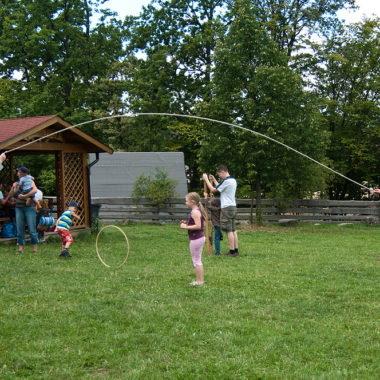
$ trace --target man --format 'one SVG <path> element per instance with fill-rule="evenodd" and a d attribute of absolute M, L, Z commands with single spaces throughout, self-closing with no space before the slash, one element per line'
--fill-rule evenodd
<path fill-rule="evenodd" d="M 203 174 L 203 179 L 212 193 L 220 192 L 221 208 L 221 215 L 220 222 L 222 230 L 226 232 L 230 250 L 226 256 L 235 257 L 239 256 L 238 245 L 238 237 L 235 228 L 235 221 L 237 210 L 235 197 L 237 185 L 236 181 L 229 173 L 226 165 L 219 165 L 217 169 L 217 174 L 222 180 L 219 184 L 214 176 L 210 175 L 211 183 L 206 173 Z"/>

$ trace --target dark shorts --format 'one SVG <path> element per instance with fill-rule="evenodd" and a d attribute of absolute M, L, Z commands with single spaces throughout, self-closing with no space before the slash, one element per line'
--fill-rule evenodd
<path fill-rule="evenodd" d="M 235 232 L 235 221 L 237 210 L 236 206 L 230 206 L 221 209 L 221 217 L 220 219 L 221 229 L 226 232 Z"/>

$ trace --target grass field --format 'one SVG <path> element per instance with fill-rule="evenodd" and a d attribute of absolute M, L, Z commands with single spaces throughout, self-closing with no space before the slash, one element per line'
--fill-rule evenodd
<path fill-rule="evenodd" d="M 31 246 L 26 246 L 24 255 L 17 255 L 15 245 L 0 245 L 1 259 L 1 278 L 0 379 L 7 379 L 239 379 L 380 379 L 380 228 L 361 225 L 331 226 L 306 225 L 291 229 L 272 226 L 260 229 L 239 231 L 241 258 L 204 256 L 205 286 L 193 288 L 187 284 L 194 279 L 186 232 L 173 225 L 162 226 L 137 224 L 123 227 L 131 246 L 128 262 L 117 271 L 104 267 L 96 257 L 95 235 L 78 237 L 70 249 L 73 259 L 59 259 L 60 243 L 56 241 L 40 245 L 38 256 L 33 256 Z M 122 262 L 126 250 L 122 235 L 109 227 L 99 239 L 100 252 L 111 266 Z M 226 239 L 222 243 L 226 252 Z"/>

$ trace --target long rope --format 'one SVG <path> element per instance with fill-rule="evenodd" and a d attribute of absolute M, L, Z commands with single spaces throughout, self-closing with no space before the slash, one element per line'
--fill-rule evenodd
<path fill-rule="evenodd" d="M 192 115 L 187 115 L 172 113 L 164 113 L 154 112 L 152 113 L 140 113 L 123 115 L 119 115 L 109 116 L 91 120 L 84 122 L 71 126 L 65 128 L 42 137 L 12 149 L 5 152 L 6 154 L 42 140 L 54 135 L 70 129 L 82 126 L 87 124 L 92 123 L 99 121 L 112 119 L 117 118 L 147 116 L 161 116 L 180 117 L 200 120 L 207 121 L 220 124 L 229 126 L 243 130 L 254 134 L 264 138 L 280 145 L 306 158 L 330 171 L 339 176 L 367 190 L 371 191 L 371 189 L 364 185 L 348 177 L 324 164 L 301 152 L 269 136 L 263 134 L 254 130 L 243 127 L 239 125 L 204 117 Z"/>

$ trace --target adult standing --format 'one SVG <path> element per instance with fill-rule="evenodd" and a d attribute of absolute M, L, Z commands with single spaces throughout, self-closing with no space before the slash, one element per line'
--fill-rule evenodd
<path fill-rule="evenodd" d="M 14 195 L 16 199 L 15 208 L 16 221 L 17 231 L 18 253 L 23 253 L 25 242 L 25 223 L 27 223 L 31 241 L 33 245 L 33 253 L 37 254 L 38 237 L 36 227 L 36 209 L 34 204 L 32 201 L 30 206 L 26 206 L 26 200 L 37 192 L 37 188 L 33 180 L 32 185 L 32 189 L 26 194 L 21 194 L 21 190 L 17 181 L 14 183 L 12 189 L 8 195 L 6 199 Z M 26 167 L 22 166 L 17 168 L 17 176 L 21 178 L 29 173 L 29 171 Z"/>
<path fill-rule="evenodd" d="M 5 161 L 6 157 L 5 153 L 2 153 L 0 156 L 0 170 L 4 169 L 3 168 L 2 162 L 3 163 Z"/>
<path fill-rule="evenodd" d="M 217 174 L 222 180 L 219 184 L 214 176 L 210 175 L 211 183 L 206 173 L 203 174 L 203 179 L 206 183 L 210 191 L 214 193 L 217 191 L 220 192 L 221 208 L 221 215 L 220 222 L 222 230 L 226 232 L 230 250 L 227 254 L 227 256 L 235 257 L 239 256 L 237 232 L 235 226 L 235 222 L 237 210 L 235 197 L 237 185 L 236 180 L 230 176 L 228 169 L 226 165 L 219 165 L 217 169 Z"/>

